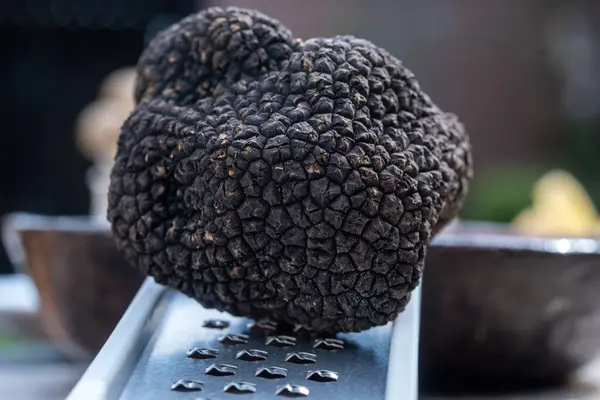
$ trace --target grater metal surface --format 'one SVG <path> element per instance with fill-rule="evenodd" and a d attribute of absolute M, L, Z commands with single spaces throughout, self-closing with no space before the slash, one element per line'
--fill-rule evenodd
<path fill-rule="evenodd" d="M 300 332 L 277 332 L 275 324 L 269 321 L 255 321 L 204 308 L 195 301 L 175 291 L 163 288 L 149 278 L 145 283 L 108 341 L 69 396 L 67 400 L 188 400 L 305 398 L 310 399 L 417 399 L 417 367 L 420 288 L 415 291 L 407 309 L 395 322 L 360 333 L 341 334 L 334 338 L 313 336 Z"/>

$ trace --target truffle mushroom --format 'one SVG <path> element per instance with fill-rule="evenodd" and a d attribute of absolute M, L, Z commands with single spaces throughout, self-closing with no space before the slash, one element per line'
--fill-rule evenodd
<path fill-rule="evenodd" d="M 363 330 L 389 322 L 403 311 L 422 274 L 428 246 L 433 236 L 457 215 L 472 175 L 471 151 L 467 133 L 457 117 L 438 108 L 421 89 L 414 76 L 398 59 L 369 41 L 349 36 L 297 40 L 281 23 L 255 11 L 237 8 L 211 8 L 187 17 L 154 37 L 139 60 L 135 93 L 137 105 L 122 130 L 111 178 L 108 215 L 118 247 L 132 264 L 144 270 L 159 283 L 173 287 L 208 307 L 256 319 L 263 317 L 325 333 Z"/>

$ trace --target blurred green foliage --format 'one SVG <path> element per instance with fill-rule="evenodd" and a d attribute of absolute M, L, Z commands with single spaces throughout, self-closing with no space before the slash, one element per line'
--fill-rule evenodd
<path fill-rule="evenodd" d="M 600 208 L 600 144 L 600 118 L 592 118 L 585 120 L 576 120 L 565 117 L 562 128 L 562 133 L 554 144 L 555 151 L 550 165 L 516 166 L 484 171 L 477 170 L 467 198 L 460 215 L 462 219 L 509 223 L 521 211 L 530 205 L 533 187 L 538 179 L 547 172 L 553 169 L 563 169 L 569 172 L 583 185 L 598 208 Z"/>
<path fill-rule="evenodd" d="M 13 346 L 20 343 L 20 339 L 12 335 L 2 332 L 0 332 L 0 350 L 2 350 Z"/>
<path fill-rule="evenodd" d="M 588 118 L 590 119 L 572 120 L 567 120 L 563 129 L 564 134 L 560 136 L 560 139 L 557 146 L 560 150 L 560 156 L 566 169 L 575 175 L 583 184 L 596 204 L 596 206 L 600 206 L 600 175 L 598 172 L 600 168 L 600 118 Z"/>
<path fill-rule="evenodd" d="M 466 220 L 489 221 L 503 223 L 509 223 L 523 210 L 531 205 L 533 188 L 537 180 L 545 173 L 556 168 L 562 168 L 574 175 L 576 179 L 580 181 L 598 208 L 600 201 L 600 183 L 576 168 L 568 168 L 555 166 L 546 168 L 538 167 L 525 168 L 514 167 L 485 171 L 476 176 L 471 185 L 468 196 L 460 213 L 460 218 Z"/>
<path fill-rule="evenodd" d="M 548 169 L 541 167 L 509 167 L 476 173 L 470 187 L 469 194 L 462 209 L 460 217 L 467 220 L 476 220 L 509 223 L 521 211 L 530 205 L 533 185 Z"/>

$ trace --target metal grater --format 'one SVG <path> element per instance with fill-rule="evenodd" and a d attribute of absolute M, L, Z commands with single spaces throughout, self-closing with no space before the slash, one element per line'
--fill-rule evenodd
<path fill-rule="evenodd" d="M 204 308 L 192 299 L 157 284 L 148 278 L 111 336 L 66 400 L 188 400 L 305 398 L 310 399 L 392 399 L 417 400 L 419 318 L 421 290 L 417 287 L 407 308 L 394 323 L 359 333 L 341 334 L 334 338 L 309 337 L 301 334 L 277 334 L 273 323 L 266 321 L 257 322 Z"/>

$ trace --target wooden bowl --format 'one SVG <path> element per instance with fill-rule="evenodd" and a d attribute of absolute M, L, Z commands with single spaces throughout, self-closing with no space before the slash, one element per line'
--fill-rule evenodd
<path fill-rule="evenodd" d="M 40 298 L 41 316 L 48 334 L 64 352 L 75 359 L 92 358 L 103 345 L 138 290 L 144 278 L 141 272 L 129 266 L 116 248 L 107 225 L 89 217 L 49 217 L 27 214 L 11 214 L 4 221 L 3 238 L 11 259 L 31 276 L 38 290 Z"/>
<path fill-rule="evenodd" d="M 504 225 L 461 223 L 437 236 L 427 254 L 423 285 L 420 345 L 420 372 L 422 388 L 430 392 L 508 391 L 563 384 L 575 371 L 600 357 L 600 240 L 593 238 L 548 238 L 519 236 Z M 143 274 L 127 264 L 115 247 L 107 225 L 86 217 L 45 217 L 19 214 L 8 217 L 4 226 L 4 239 L 12 259 L 25 266 L 39 290 L 44 321 L 50 336 L 72 357 L 91 357 L 98 351 L 110 334 L 144 279 Z"/>
<path fill-rule="evenodd" d="M 427 255 L 423 282 L 420 347 L 421 380 L 424 386 L 436 390 L 507 390 L 560 384 L 570 377 L 574 372 L 600 356 L 600 241 L 595 238 L 549 238 L 520 236 L 511 231 L 508 226 L 470 222 L 460 224 L 436 237 Z"/>

